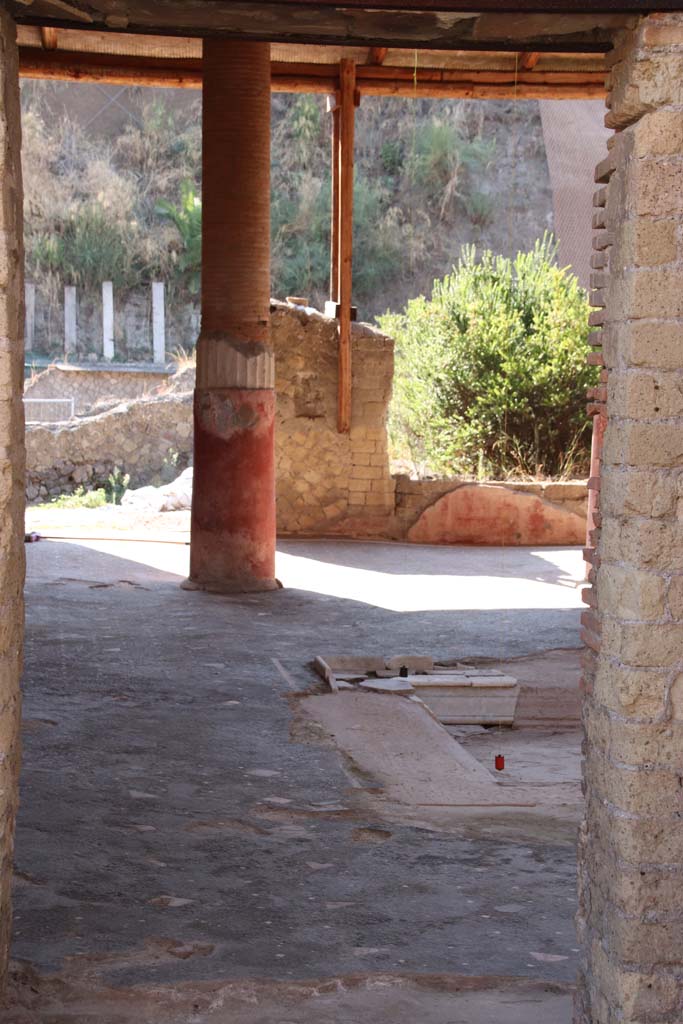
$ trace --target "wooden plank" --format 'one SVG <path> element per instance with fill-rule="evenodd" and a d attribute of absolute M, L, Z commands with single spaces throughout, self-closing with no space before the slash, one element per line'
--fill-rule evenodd
<path fill-rule="evenodd" d="M 542 0 L 543 16 L 525 19 L 512 12 L 497 11 L 494 16 L 468 12 L 458 16 L 443 17 L 434 15 L 421 2 L 419 8 L 406 9 L 397 17 L 392 0 L 384 13 L 380 7 L 367 10 L 367 0 L 361 0 L 361 11 L 335 1 L 330 7 L 292 9 L 276 2 L 258 3 L 253 0 L 238 3 L 233 0 L 183 0 L 173 3 L 162 0 L 149 0 L 147 4 L 124 5 L 119 15 L 92 8 L 97 20 L 82 9 L 69 4 L 66 10 L 55 7 L 46 10 L 45 3 L 63 4 L 63 0 L 42 0 L 34 5 L 8 0 L 6 4 L 18 23 L 30 25 L 50 24 L 68 29 L 87 19 L 94 29 L 104 28 L 104 23 L 116 18 L 116 27 L 130 34 L 200 36 L 222 35 L 278 43 L 369 47 L 382 46 L 407 48 L 484 50 L 606 52 L 612 48 L 615 33 L 629 25 L 628 14 L 581 11 L 581 17 L 551 12 L 552 0 Z M 643 0 L 633 0 L 641 9 Z"/>
<path fill-rule="evenodd" d="M 388 47 L 380 47 L 376 46 L 370 48 L 369 55 L 369 59 L 368 63 L 375 65 L 382 65 L 387 57 L 388 51 Z"/>
<path fill-rule="evenodd" d="M 338 259 L 339 336 L 338 371 L 338 432 L 349 433 L 351 424 L 352 372 L 351 335 L 353 216 L 354 141 L 355 125 L 356 66 L 353 61 L 342 59 L 339 66 L 340 104 L 340 125 L 338 155 L 339 167 L 339 255 Z"/>

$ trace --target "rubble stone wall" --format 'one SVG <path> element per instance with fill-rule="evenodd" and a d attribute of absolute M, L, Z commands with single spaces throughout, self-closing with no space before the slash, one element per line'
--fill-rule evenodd
<path fill-rule="evenodd" d="M 166 383 L 171 371 L 129 366 L 89 366 L 58 363 L 32 377 L 26 382 L 24 396 L 29 399 L 74 399 L 75 413 L 79 415 L 86 412 L 103 399 L 127 400 L 151 393 Z M 55 406 L 51 419 L 67 419 L 67 414 L 61 415 Z M 35 411 L 30 409 L 29 416 Z"/>
<path fill-rule="evenodd" d="M 24 555 L 24 458 L 22 388 L 23 382 L 23 228 L 18 57 L 14 21 L 0 9 L 0 243 L 0 998 L 6 977 L 11 919 L 11 893 L 14 826 L 18 800 L 20 695 L 19 682 L 22 662 Z"/>
<path fill-rule="evenodd" d="M 353 415 L 350 435 L 337 432 L 337 346 L 336 323 L 313 311 L 274 302 L 272 309 L 272 335 L 276 358 L 277 417 L 276 436 L 278 530 L 285 535 L 330 535 L 403 538 L 424 512 L 443 495 L 467 484 L 460 479 L 414 480 L 390 473 L 386 420 L 393 375 L 393 341 L 367 325 L 353 325 Z M 167 382 L 167 393 L 125 402 L 96 415 L 60 424 L 31 425 L 27 432 L 28 469 L 27 494 L 30 501 L 41 500 L 82 487 L 88 489 L 103 486 L 115 466 L 130 475 L 131 487 L 169 482 L 192 461 L 192 392 L 195 372 L 186 368 Z M 505 484 L 506 492 L 531 494 L 543 500 L 546 517 L 557 519 L 557 510 L 585 517 L 586 491 L 584 482 Z M 118 392 L 110 383 L 117 371 L 82 373 L 88 388 L 100 384 L 100 403 Z M 70 372 L 51 371 L 44 377 L 46 385 L 70 379 Z M 560 535 L 563 543 L 576 543 L 576 526 Z M 124 389 L 132 375 L 122 373 Z M 537 542 L 542 544 L 545 533 L 539 529 Z"/>
<path fill-rule="evenodd" d="M 192 456 L 192 395 L 187 392 L 177 395 L 142 399 L 120 404 L 100 414 L 56 424 L 31 425 L 26 428 L 26 494 L 29 501 L 43 501 L 60 494 L 70 493 L 81 487 L 90 490 L 105 486 L 109 476 L 116 467 L 130 475 L 130 487 L 171 482 L 189 463 Z"/>
<path fill-rule="evenodd" d="M 286 534 L 308 533 L 383 534 L 394 511 L 394 482 L 389 469 L 386 422 L 393 375 L 393 341 L 367 325 L 353 324 L 353 415 L 350 435 L 337 433 L 337 351 L 336 322 L 316 312 L 275 302 L 272 308 L 272 336 L 276 359 L 277 412 L 276 443 L 279 530 Z M 192 461 L 192 392 L 195 374 L 186 370 L 168 381 L 168 394 L 127 401 L 100 414 L 68 423 L 32 425 L 27 430 L 27 495 L 31 502 L 84 487 L 88 489 L 103 486 L 115 465 L 131 477 L 131 487 L 166 482 Z M 128 379 L 110 389 L 109 380 L 118 376 L 113 369 L 110 374 L 83 373 L 89 384 L 99 385 L 101 399 L 127 385 Z"/>
<path fill-rule="evenodd" d="M 683 227 L 683 14 L 651 14 L 619 39 L 611 57 L 607 125 L 617 130 L 596 173 L 593 322 L 597 360 L 609 375 L 593 401 L 607 403 L 607 418 L 592 545 L 588 610 L 583 614 L 586 813 L 580 839 L 578 928 L 583 957 L 574 1018 L 575 1024 L 671 1024 L 683 1020 L 682 952 L 683 948 L 683 627 Z"/>

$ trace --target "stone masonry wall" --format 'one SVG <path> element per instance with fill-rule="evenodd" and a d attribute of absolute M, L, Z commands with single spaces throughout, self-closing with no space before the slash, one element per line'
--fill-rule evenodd
<path fill-rule="evenodd" d="M 276 432 L 278 527 L 282 533 L 359 533 L 364 536 L 383 533 L 394 511 L 394 482 L 390 474 L 387 446 L 386 418 L 393 374 L 393 341 L 367 325 L 355 324 L 352 331 L 354 387 L 351 435 L 339 434 L 336 427 L 337 393 L 337 355 L 336 322 L 315 312 L 274 302 L 272 309 L 272 335 L 276 358 L 276 386 L 278 398 Z M 27 431 L 27 494 L 30 501 L 77 489 L 103 486 L 115 465 L 131 475 L 131 486 L 167 481 L 192 459 L 192 402 L 194 373 L 186 370 L 169 382 L 169 394 L 125 403 L 98 415 L 69 423 L 30 426 Z"/>
<path fill-rule="evenodd" d="M 439 497 L 466 484 L 460 479 L 416 480 L 390 474 L 386 421 L 393 371 L 393 342 L 366 325 L 353 325 L 354 396 L 351 435 L 337 433 L 337 343 L 335 322 L 314 312 L 276 302 L 272 309 L 272 334 L 276 356 L 277 418 L 276 441 L 278 528 L 281 534 L 405 537 L 415 522 Z M 73 379 L 86 381 L 84 399 L 93 402 L 96 386 L 104 412 L 68 423 L 31 425 L 27 432 L 28 467 L 27 490 L 28 500 L 41 500 L 82 487 L 102 487 L 115 466 L 130 475 L 132 487 L 169 481 L 192 460 L 191 398 L 195 371 L 185 368 L 155 390 L 165 392 L 107 408 L 109 398 L 127 387 L 131 375 L 117 371 L 73 373 L 54 368 L 35 380 L 47 397 Z M 585 518 L 586 490 L 583 482 L 505 484 L 506 492 L 538 495 L 549 518 L 565 511 Z M 575 535 L 567 529 L 563 542 L 575 543 Z M 546 533 L 540 529 L 536 541 L 541 544 Z"/>
<path fill-rule="evenodd" d="M 18 62 L 14 22 L 0 9 L 0 283 L 0 1000 L 5 981 L 11 921 L 11 893 L 14 827 L 18 796 L 20 695 L 19 686 L 22 659 L 24 555 L 23 533 L 24 493 L 23 409 L 22 404 L 23 362 L 23 274 L 21 149 Z"/>
<path fill-rule="evenodd" d="M 32 425 L 26 428 L 26 494 L 29 501 L 46 500 L 60 494 L 74 492 L 79 486 L 89 490 L 105 486 L 109 476 L 116 467 L 130 475 L 130 487 L 171 482 L 190 462 L 192 455 L 192 400 L 191 391 L 176 395 L 144 399 L 124 403 L 97 415 L 57 424 Z"/>
<path fill-rule="evenodd" d="M 76 415 L 83 414 L 104 397 L 110 399 L 127 400 L 151 393 L 165 384 L 170 374 L 167 370 L 156 370 L 143 366 L 87 366 L 58 363 L 37 374 L 26 382 L 24 394 L 25 398 L 34 399 L 73 398 Z M 57 407 L 53 407 L 50 419 L 67 419 L 67 414 L 61 415 Z M 31 417 L 36 410 L 29 410 L 26 415 Z"/>
<path fill-rule="evenodd" d="M 641 19 L 637 28 L 617 40 L 610 73 L 607 124 L 615 130 L 606 160 L 597 169 L 594 324 L 608 377 L 606 392 L 592 396 L 599 405 L 607 398 L 607 421 L 599 485 L 599 504 L 590 549 L 592 590 L 586 595 L 590 608 L 584 615 L 585 818 L 580 839 L 580 903 L 577 921 L 584 954 L 575 1010 L 574 1024 L 678 1024 L 683 1020 L 683 208 L 683 14 L 657 14 Z"/>
<path fill-rule="evenodd" d="M 278 528 L 283 534 L 310 533 L 382 534 L 394 510 L 394 482 L 390 474 L 386 422 L 393 377 L 393 341 L 367 324 L 352 324 L 352 363 L 353 381 L 351 430 L 348 435 L 337 432 L 337 323 L 321 314 L 275 302 L 272 307 L 272 337 L 275 354 L 277 404 L 276 445 Z"/>

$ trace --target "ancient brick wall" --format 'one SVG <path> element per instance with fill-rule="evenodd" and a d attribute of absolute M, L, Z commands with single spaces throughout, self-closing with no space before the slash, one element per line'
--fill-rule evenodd
<path fill-rule="evenodd" d="M 7 14 L 0 10 L 0 180 L 2 184 L 0 199 L 0 991 L 5 977 L 10 933 L 13 839 L 19 765 L 19 680 L 22 656 L 24 555 L 23 537 L 24 469 L 22 387 L 23 381 L 23 299 L 22 189 L 20 157 L 20 118 L 17 53 L 14 24 Z"/>
<path fill-rule="evenodd" d="M 586 814 L 580 840 L 580 903 L 578 923 L 584 956 L 575 1012 L 575 1024 L 672 1024 L 683 1020 L 683 826 L 683 527 L 681 499 L 683 492 L 683 141 L 683 14 L 655 15 L 642 19 L 637 28 L 621 37 L 612 56 L 607 124 L 616 130 L 606 158 L 597 168 L 594 323 L 600 335 L 593 339 L 609 376 L 593 399 L 599 407 L 606 398 L 608 412 L 592 553 L 590 608 L 584 615 L 585 663 L 584 690 Z"/>

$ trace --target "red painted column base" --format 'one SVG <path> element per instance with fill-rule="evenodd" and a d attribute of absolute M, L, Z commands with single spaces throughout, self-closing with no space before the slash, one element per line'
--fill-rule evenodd
<path fill-rule="evenodd" d="M 274 444 L 275 393 L 272 389 L 208 388 L 194 390 L 194 460 L 190 575 L 183 587 L 224 593 L 273 590 L 281 586 L 275 578 L 275 538 L 276 534 Z"/>

